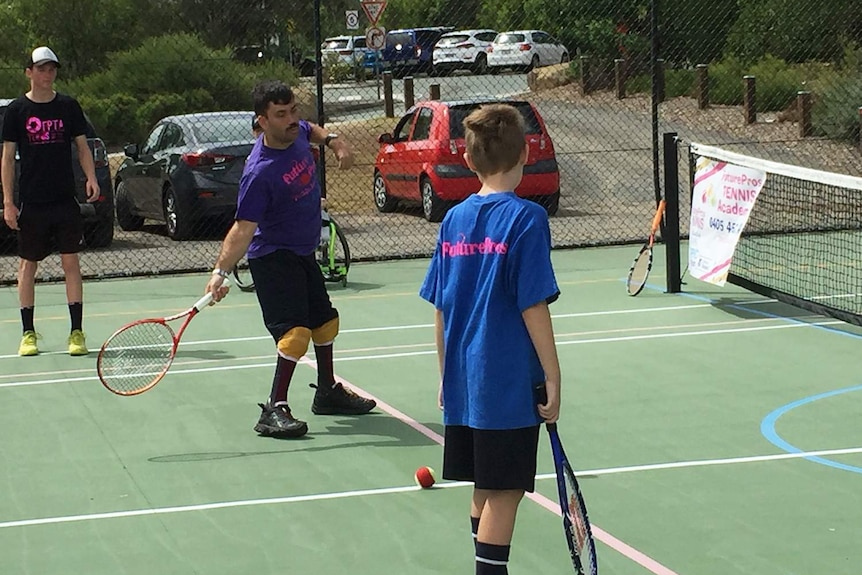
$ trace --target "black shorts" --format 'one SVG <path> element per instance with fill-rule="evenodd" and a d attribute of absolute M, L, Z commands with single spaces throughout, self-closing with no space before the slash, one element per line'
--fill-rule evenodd
<path fill-rule="evenodd" d="M 332 305 L 325 284 L 325 280 L 313 254 L 306 256 L 300 256 L 288 250 L 279 250 L 259 258 L 249 259 L 249 267 L 255 286 L 265 325 L 277 343 L 285 333 L 295 327 L 305 327 L 313 330 L 338 317 L 338 312 Z"/>
<path fill-rule="evenodd" d="M 462 426 L 446 426 L 445 431 L 443 478 L 451 480 L 473 482 L 478 489 L 499 490 L 522 490 L 533 493 L 535 486 L 535 482 L 538 441 L 540 425 L 532 427 L 502 430 L 483 430 Z"/>
<path fill-rule="evenodd" d="M 62 254 L 71 254 L 80 252 L 83 246 L 83 221 L 78 204 L 73 198 L 57 203 L 36 204 L 28 203 L 21 205 L 18 221 L 18 254 L 22 259 L 32 261 L 41 261 L 56 249 Z"/>

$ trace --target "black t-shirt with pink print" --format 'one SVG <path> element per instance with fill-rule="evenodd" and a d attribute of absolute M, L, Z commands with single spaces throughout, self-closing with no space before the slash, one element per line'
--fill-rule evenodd
<path fill-rule="evenodd" d="M 3 142 L 16 142 L 20 160 L 19 203 L 48 203 L 64 201 L 75 197 L 75 183 L 71 152 L 71 145 L 75 137 L 86 134 L 86 121 L 79 103 L 72 97 L 58 93 L 52 101 L 45 103 L 35 103 L 23 95 L 8 105 L 4 118 L 2 136 Z"/>

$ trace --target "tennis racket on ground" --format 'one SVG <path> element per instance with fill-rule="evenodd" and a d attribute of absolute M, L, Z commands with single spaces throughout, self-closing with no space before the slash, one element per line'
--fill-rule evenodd
<path fill-rule="evenodd" d="M 97 360 L 97 371 L 100 381 L 110 391 L 121 396 L 131 396 L 140 394 L 152 388 L 164 377 L 174 360 L 180 339 L 192 319 L 212 302 L 212 293 L 207 293 L 190 308 L 183 312 L 169 317 L 138 320 L 121 328 L 108 338 L 101 348 Z M 184 318 L 183 322 L 176 332 L 167 324 Z M 228 285 L 226 278 L 223 285 Z"/>
<path fill-rule="evenodd" d="M 559 500 L 566 542 L 569 548 L 572 561 L 576 575 L 598 575 L 598 570 L 595 545 L 584 499 L 559 437 L 556 423 L 549 423 L 546 427 L 550 440 L 555 466 Z M 536 403 L 544 404 L 548 401 L 544 384 L 536 387 Z"/>
<path fill-rule="evenodd" d="M 626 284 L 627 293 L 631 296 L 637 296 L 643 289 L 646 284 L 653 262 L 653 248 L 655 240 L 655 234 L 659 227 L 665 208 L 665 200 L 661 200 L 651 225 L 649 237 L 647 241 L 640 250 L 629 271 Z"/>

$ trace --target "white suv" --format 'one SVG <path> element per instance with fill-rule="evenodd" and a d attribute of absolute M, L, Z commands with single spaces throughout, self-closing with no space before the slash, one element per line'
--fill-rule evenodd
<path fill-rule="evenodd" d="M 497 35 L 496 31 L 489 29 L 477 29 L 445 33 L 436 43 L 433 52 L 433 71 L 443 75 L 459 69 L 468 69 L 477 74 L 487 73 L 487 50 Z"/>
<path fill-rule="evenodd" d="M 323 43 L 321 47 L 322 59 L 324 66 L 333 59 L 337 59 L 338 62 L 352 67 L 356 65 L 362 66 L 365 50 L 365 41 L 364 37 L 345 36 L 328 37 Z"/>
<path fill-rule="evenodd" d="M 493 73 L 503 68 L 510 68 L 527 71 L 540 66 L 545 66 L 568 62 L 570 57 L 568 51 L 561 43 L 544 31 L 538 30 L 520 30 L 501 33 L 495 38 L 488 52 L 488 65 Z"/>

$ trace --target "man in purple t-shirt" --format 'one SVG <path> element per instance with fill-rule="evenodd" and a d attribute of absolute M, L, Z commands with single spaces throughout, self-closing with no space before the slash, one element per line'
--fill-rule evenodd
<path fill-rule="evenodd" d="M 319 415 L 361 415 L 373 410 L 377 402 L 359 396 L 335 381 L 332 344 L 339 329 L 339 317 L 328 296 L 324 278 L 314 256 L 321 234 L 321 195 L 312 146 L 324 144 L 334 152 L 340 168 L 347 169 L 353 164 L 352 150 L 344 140 L 316 125 L 299 119 L 298 107 L 291 89 L 281 81 L 266 81 L 257 85 L 253 92 L 255 113 L 263 133 L 248 157 L 240 185 L 235 222 L 225 239 L 206 291 L 213 293 L 216 302 L 228 292 L 222 281 L 246 253 L 265 324 L 276 342 L 278 358 L 270 396 L 267 402 L 260 405 L 262 413 L 255 429 L 261 435 L 277 437 L 299 437 L 307 433 L 307 424 L 293 417 L 287 401 L 288 388 L 298 360 L 306 353 L 310 340 L 314 345 L 318 376 L 312 412 Z"/>

